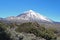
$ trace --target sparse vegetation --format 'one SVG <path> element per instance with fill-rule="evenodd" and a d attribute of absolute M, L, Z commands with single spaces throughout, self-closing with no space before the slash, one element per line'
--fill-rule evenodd
<path fill-rule="evenodd" d="M 19 32 L 27 32 L 27 33 L 32 33 L 38 37 L 42 37 L 42 38 L 45 38 L 46 40 L 56 40 L 57 39 L 56 34 L 52 30 L 46 29 L 45 27 L 41 26 L 39 24 L 36 23 L 30 23 L 30 22 L 29 23 L 24 23 L 18 26 L 18 28 L 15 30 Z M 38 25 L 39 25 L 39 26 Z M 38 27 L 37 27 L 38 26 Z"/>
<path fill-rule="evenodd" d="M 6 31 L 5 28 L 6 29 L 4 25 L 3 26 L 3 23 L 0 23 L 0 40 L 11 40 L 10 35 L 9 35 L 4 31 Z M 2 27 L 4 26 L 4 28 Z"/>
<path fill-rule="evenodd" d="M 0 35 L 0 39 L 3 40 L 3 38 L 6 38 L 6 40 L 10 39 L 11 40 L 10 36 L 12 35 L 9 33 L 7 33 L 7 29 L 10 28 L 10 29 L 13 28 L 18 27 L 14 30 L 18 33 L 22 33 L 21 32 L 27 33 L 31 33 L 35 35 L 36 37 L 40 37 L 45 39 L 48 40 L 57 40 L 57 36 L 56 33 L 58 33 L 57 30 L 53 29 L 55 28 L 49 28 L 47 29 L 43 26 L 45 25 L 39 25 L 38 23 L 34 22 L 35 23 L 30 22 L 26 23 L 23 23 L 19 25 L 15 23 L 7 24 L 0 22 L 0 33 L 1 31 Z M 3 35 L 5 36 L 2 36 Z"/>

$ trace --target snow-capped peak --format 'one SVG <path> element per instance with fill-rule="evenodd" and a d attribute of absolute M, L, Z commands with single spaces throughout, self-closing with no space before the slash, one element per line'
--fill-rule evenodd
<path fill-rule="evenodd" d="M 17 16 L 22 18 L 31 20 L 31 19 L 35 20 L 39 20 L 44 21 L 53 22 L 51 20 L 44 16 L 32 10 L 27 11 L 23 12 L 23 13 L 24 14 L 20 15 Z"/>
<path fill-rule="evenodd" d="M 34 14 L 36 13 L 32 10 L 28 10 L 30 11 L 25 11 L 24 13 Z"/>
<path fill-rule="evenodd" d="M 11 16 L 11 17 L 6 18 L 6 20 L 8 20 L 11 21 L 12 20 L 12 21 L 18 21 L 19 23 L 20 21 L 22 22 L 22 21 L 25 22 L 25 21 L 50 22 L 52 23 L 54 21 L 50 20 L 50 19 L 42 15 L 40 13 L 38 13 L 32 10 L 26 11 L 21 14 L 17 16 Z M 23 21 L 24 20 L 24 21 Z"/>
<path fill-rule="evenodd" d="M 32 10 L 28 10 L 30 11 L 24 11 L 27 12 L 35 12 Z"/>

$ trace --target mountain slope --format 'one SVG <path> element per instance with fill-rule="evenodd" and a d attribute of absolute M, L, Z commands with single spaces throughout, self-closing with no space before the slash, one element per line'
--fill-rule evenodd
<path fill-rule="evenodd" d="M 35 22 L 33 23 L 34 22 L 23 23 L 19 25 L 15 24 L 16 23 L 9 24 L 5 24 L 1 22 L 0 23 L 0 28 L 3 28 L 6 33 L 7 34 L 8 34 L 11 39 L 12 40 L 34 40 L 32 39 L 37 40 L 45 40 L 45 39 L 48 40 L 52 40 L 52 39 L 56 40 L 57 38 L 54 32 L 55 31 L 52 31 L 48 29 L 46 29 L 43 25 L 39 25 L 39 24 Z M 3 37 L 2 35 L 1 37 Z M 43 37 L 44 39 L 42 39 Z M 1 31 L 1 30 L 0 29 L 0 31 Z M 2 31 L 2 33 L 3 33 L 3 32 Z M 1 33 L 0 32 L 0 34 L 1 34 Z M 8 38 L 8 37 L 7 36 L 7 38 Z"/>
<path fill-rule="evenodd" d="M 31 10 L 25 12 L 21 15 L 16 16 L 19 17 L 28 19 L 27 18 L 29 19 L 36 20 L 46 21 L 51 22 L 53 21 L 50 20 L 46 17 L 38 13 Z"/>
<path fill-rule="evenodd" d="M 28 10 L 30 11 L 26 11 L 21 14 L 16 16 L 12 16 L 5 18 L 0 18 L 0 22 L 1 21 L 5 23 L 15 23 L 19 24 L 27 22 L 36 22 L 40 24 L 41 25 L 45 25 L 47 29 L 49 27 L 54 27 L 60 30 L 59 27 L 60 29 L 60 22 L 59 24 L 56 22 L 55 22 L 52 20 L 36 12 L 32 10 Z"/>
<path fill-rule="evenodd" d="M 53 21 L 46 17 L 38 13 L 31 10 L 27 11 L 26 11 L 21 14 L 17 16 L 13 16 L 5 18 L 7 21 L 18 22 L 31 22 L 29 21 L 35 22 L 33 21 L 40 22 L 49 22 L 53 23 Z"/>
<path fill-rule="evenodd" d="M 29 33 L 33 33 L 34 35 L 36 35 L 36 36 L 41 36 L 43 38 L 45 37 L 46 40 L 47 40 L 47 36 L 49 38 L 48 40 L 53 38 L 53 36 L 54 36 L 54 39 L 57 38 L 54 35 L 56 34 L 60 36 L 60 23 L 59 22 L 55 22 L 51 20 L 50 19 L 36 12 L 33 11 L 32 10 L 26 11 L 19 15 L 17 16 L 11 16 L 6 18 L 0 18 L 0 22 L 2 22 L 2 24 L 3 26 L 0 25 L 2 27 L 5 29 L 5 27 L 8 32 L 11 33 L 12 35 L 11 35 L 13 39 L 16 39 L 19 38 L 20 33 L 17 32 L 29 32 Z M 44 27 L 41 28 L 41 25 L 43 25 Z M 27 34 L 24 34 L 25 36 L 27 38 L 26 36 Z M 48 30 L 52 30 L 53 32 L 50 31 Z M 53 36 L 51 34 L 53 34 Z M 31 29 L 31 28 L 33 28 Z M 45 29 L 45 28 L 47 28 Z M 15 29 L 17 29 L 15 30 Z M 35 33 L 37 33 L 35 34 Z M 43 34 L 41 35 L 41 34 Z M 1 24 L 1 23 L 0 24 Z M 40 28 L 40 29 L 39 29 Z M 23 34 L 23 33 L 22 33 Z M 17 35 L 17 36 L 16 35 Z M 51 38 L 50 38 L 51 37 Z"/>

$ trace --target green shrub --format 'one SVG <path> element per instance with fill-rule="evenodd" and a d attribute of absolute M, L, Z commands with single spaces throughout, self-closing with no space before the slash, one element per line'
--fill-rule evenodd
<path fill-rule="evenodd" d="M 0 40 L 11 40 L 9 35 L 5 32 L 4 28 L 1 27 L 1 24 L 0 26 Z"/>
<path fill-rule="evenodd" d="M 43 26 L 45 25 L 39 25 L 39 24 L 35 22 L 33 23 L 31 22 L 25 23 L 18 25 L 16 23 L 12 23 L 8 25 L 9 24 L 5 24 L 1 22 L 0 23 L 0 28 L 5 29 L 3 30 L 4 34 L 3 32 L 0 36 L 0 37 L 4 37 L 2 36 L 1 35 L 5 35 L 6 36 L 7 35 L 4 31 L 6 31 L 6 29 L 10 27 L 11 28 L 17 27 L 18 28 L 14 31 L 19 32 L 21 32 L 32 33 L 38 37 L 41 37 L 46 39 L 47 40 L 56 40 L 57 38 L 56 33 L 55 35 L 56 31 L 57 30 L 50 28 L 47 29 Z M 1 29 L 0 30 L 2 31 Z M 10 35 L 8 35 L 8 36 L 9 36 Z"/>
<path fill-rule="evenodd" d="M 51 40 L 55 39 L 53 40 L 57 39 L 56 35 L 55 34 L 52 30 L 48 29 L 47 29 L 44 27 L 36 23 L 32 23 L 31 22 L 27 23 L 24 23 L 18 26 L 19 27 L 15 30 L 18 32 L 21 32 L 32 33 L 38 37 L 41 37 L 46 39 L 47 40 Z"/>

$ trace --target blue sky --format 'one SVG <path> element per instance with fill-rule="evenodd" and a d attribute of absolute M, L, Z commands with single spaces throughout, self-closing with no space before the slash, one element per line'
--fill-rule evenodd
<path fill-rule="evenodd" d="M 60 22 L 60 0 L 0 0 L 0 17 L 4 17 L 3 18 L 10 16 L 16 16 L 23 12 L 27 10 L 31 10 L 30 9 L 40 13 L 41 14 L 55 21 L 56 21 Z"/>

